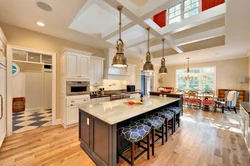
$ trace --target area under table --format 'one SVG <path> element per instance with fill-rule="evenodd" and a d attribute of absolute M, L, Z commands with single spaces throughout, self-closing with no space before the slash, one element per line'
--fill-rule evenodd
<path fill-rule="evenodd" d="M 161 108 L 170 105 L 180 107 L 182 108 L 182 103 L 180 99 L 181 98 L 152 96 L 148 97 L 144 97 L 143 101 L 143 105 L 128 105 L 123 103 L 129 99 L 118 100 L 116 101 L 102 102 L 94 104 L 87 104 L 83 106 L 79 107 L 79 138 L 81 147 L 95 163 L 97 165 L 112 166 L 116 166 L 117 142 L 117 128 L 128 125 L 133 121 L 148 113 L 156 111 Z M 129 144 L 125 139 L 121 140 L 119 150 L 121 151 L 124 149 L 128 148 Z"/>

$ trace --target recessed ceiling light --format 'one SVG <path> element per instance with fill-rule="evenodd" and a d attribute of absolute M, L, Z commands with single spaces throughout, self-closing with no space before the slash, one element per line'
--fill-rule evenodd
<path fill-rule="evenodd" d="M 41 26 L 45 26 L 45 24 L 44 23 L 39 21 L 38 23 L 37 21 L 37 25 Z"/>
<path fill-rule="evenodd" d="M 41 9 L 45 11 L 50 11 L 48 12 L 52 11 L 52 7 L 46 3 L 42 2 L 37 2 L 37 6 Z"/>

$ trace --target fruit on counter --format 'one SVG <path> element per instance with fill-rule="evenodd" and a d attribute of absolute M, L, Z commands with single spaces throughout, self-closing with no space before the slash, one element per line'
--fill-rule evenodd
<path fill-rule="evenodd" d="M 123 103 L 126 104 L 131 105 L 138 104 L 143 104 L 143 102 L 139 101 L 127 101 Z"/>

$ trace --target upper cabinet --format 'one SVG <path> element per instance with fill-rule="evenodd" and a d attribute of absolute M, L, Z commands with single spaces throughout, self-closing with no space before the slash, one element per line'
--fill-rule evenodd
<path fill-rule="evenodd" d="M 127 83 L 127 85 L 135 85 L 136 81 L 135 72 L 136 74 L 136 65 L 132 64 L 128 64 L 127 71 L 128 76 L 126 81 Z"/>
<path fill-rule="evenodd" d="M 61 55 L 61 74 L 66 76 L 66 79 L 69 80 L 89 80 L 90 78 L 90 57 L 91 53 L 66 51 L 64 51 Z"/>
<path fill-rule="evenodd" d="M 91 57 L 90 60 L 90 84 L 94 86 L 99 86 L 103 84 L 103 78 L 104 62 L 104 58 L 95 57 Z"/>

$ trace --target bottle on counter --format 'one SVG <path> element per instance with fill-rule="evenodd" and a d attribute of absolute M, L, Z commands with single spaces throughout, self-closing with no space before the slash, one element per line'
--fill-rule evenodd
<path fill-rule="evenodd" d="M 143 94 L 141 92 L 140 99 L 142 103 L 143 101 Z"/>

